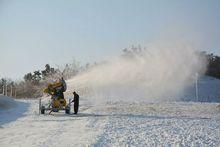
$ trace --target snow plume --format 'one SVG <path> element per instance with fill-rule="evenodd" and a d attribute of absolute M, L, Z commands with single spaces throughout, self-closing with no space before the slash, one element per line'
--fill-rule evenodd
<path fill-rule="evenodd" d="M 135 48 L 128 50 L 124 50 L 124 52 L 121 56 L 99 64 L 91 68 L 84 73 L 68 81 L 69 89 L 70 91 L 76 90 L 82 96 L 89 96 L 92 101 L 143 101 L 152 102 L 172 100 L 178 100 L 181 96 L 182 92 L 189 86 L 194 83 L 196 73 L 203 74 L 206 67 L 206 62 L 197 51 L 186 45 L 157 45 L 145 49 Z"/>

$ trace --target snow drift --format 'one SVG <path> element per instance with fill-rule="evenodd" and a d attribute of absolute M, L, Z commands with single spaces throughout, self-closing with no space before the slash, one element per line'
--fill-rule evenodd
<path fill-rule="evenodd" d="M 0 95 L 0 110 L 6 110 L 16 107 L 16 103 L 12 98 L 2 95 Z"/>
<path fill-rule="evenodd" d="M 30 104 L 28 103 L 24 100 L 15 100 L 9 97 L 2 95 L 0 95 L 0 128 L 3 128 L 4 125 L 14 121 L 24 116 L 24 113 L 27 112 L 28 108 Z M 34 108 L 35 110 L 37 109 L 35 108 Z"/>
<path fill-rule="evenodd" d="M 189 46 L 181 44 L 181 45 L 167 45 L 162 45 L 152 46 L 143 50 L 139 49 L 136 49 L 135 52 L 128 51 L 125 55 L 106 61 L 91 68 L 86 72 L 76 77 L 69 81 L 69 85 L 73 85 L 69 87 L 69 89 L 78 91 L 82 95 L 91 97 L 96 98 L 96 101 L 117 100 L 127 101 L 129 100 L 154 102 L 156 101 L 173 100 L 181 97 L 182 93 L 186 88 L 194 83 L 196 72 L 200 75 L 204 73 L 206 67 L 206 63 L 205 59 L 201 57 L 197 51 L 193 49 Z"/>
<path fill-rule="evenodd" d="M 195 85 L 190 85 L 184 93 L 184 97 L 183 95 L 182 100 L 187 101 L 192 101 L 209 102 L 220 102 L 220 90 L 219 92 L 220 86 L 220 80 L 209 76 L 203 76 L 198 79 L 198 100 L 196 99 L 195 92 Z"/>

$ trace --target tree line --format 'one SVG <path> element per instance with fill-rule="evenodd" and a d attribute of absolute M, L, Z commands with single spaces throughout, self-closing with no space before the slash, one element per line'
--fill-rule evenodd
<path fill-rule="evenodd" d="M 220 79 L 220 56 L 216 55 L 212 54 L 214 53 L 209 54 L 205 52 L 202 53 L 205 55 L 208 62 L 207 68 L 206 75 L 214 77 Z"/>
<path fill-rule="evenodd" d="M 37 70 L 33 72 L 29 72 L 24 75 L 23 80 L 19 81 L 20 82 L 15 82 L 8 78 L 1 78 L 0 81 L 0 94 L 1 94 L 17 98 L 34 98 L 39 97 L 43 95 L 42 90 L 49 82 L 53 82 L 54 80 L 62 77 L 65 79 L 69 79 L 74 76 L 76 75 L 83 70 L 85 70 L 83 68 L 78 61 L 74 60 L 72 60 L 69 64 L 65 64 L 65 66 L 60 66 L 56 68 L 52 67 L 48 64 L 46 64 L 44 69 L 42 70 Z"/>

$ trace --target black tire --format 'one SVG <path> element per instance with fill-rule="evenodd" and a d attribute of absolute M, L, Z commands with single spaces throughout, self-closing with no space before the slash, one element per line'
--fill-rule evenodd
<path fill-rule="evenodd" d="M 74 114 L 77 114 L 78 113 L 79 105 L 79 98 L 75 98 L 74 101 Z"/>
<path fill-rule="evenodd" d="M 65 112 L 66 114 L 70 114 L 70 107 L 68 107 L 70 106 L 66 107 Z"/>
<path fill-rule="evenodd" d="M 41 114 L 45 114 L 45 106 L 41 106 Z"/>

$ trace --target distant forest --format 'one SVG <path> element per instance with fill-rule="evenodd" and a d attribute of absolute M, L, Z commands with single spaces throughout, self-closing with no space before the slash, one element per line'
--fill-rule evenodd
<path fill-rule="evenodd" d="M 39 97 L 43 95 L 42 91 L 43 87 L 44 89 L 48 83 L 53 82 L 55 81 L 53 80 L 57 80 L 62 77 L 67 80 L 76 75 L 83 70 L 84 70 L 80 65 L 78 61 L 74 60 L 73 59 L 70 63 L 63 65 L 65 66 L 60 66 L 56 68 L 52 67 L 48 64 L 46 64 L 44 69 L 40 70 L 37 70 L 33 72 L 30 72 L 24 75 L 23 80 L 16 82 L 8 78 L 4 78 L 0 79 L 0 94 L 9 95 L 7 96 L 18 98 L 35 98 Z"/>
<path fill-rule="evenodd" d="M 211 76 L 217 78 L 219 78 L 220 80 L 220 57 L 216 55 L 212 54 L 214 53 L 208 54 L 205 52 L 202 53 L 206 56 L 208 63 L 207 68 L 206 75 Z"/>
<path fill-rule="evenodd" d="M 44 69 L 42 70 L 37 70 L 33 72 L 30 72 L 24 75 L 23 80 L 18 82 L 14 82 L 13 80 L 6 78 L 4 78 L 0 79 L 0 94 L 2 94 L 17 98 L 35 98 L 39 97 L 43 95 L 42 90 L 48 83 L 53 81 L 58 78 L 62 77 L 67 80 L 97 65 L 99 65 L 96 63 L 83 65 L 82 67 L 78 61 L 74 60 L 69 63 L 64 65 L 65 66 L 60 66 L 56 68 L 52 67 L 48 64 L 46 64 Z M 220 79 L 220 57 L 212 53 L 210 54 L 206 52 L 200 52 L 200 55 L 206 58 L 208 63 L 207 64 L 207 69 L 205 74 Z M 122 53 L 122 55 L 129 57 L 132 57 L 133 54 L 140 53 L 142 49 L 139 47 L 137 48 L 133 47 L 130 49 L 124 49 Z"/>

